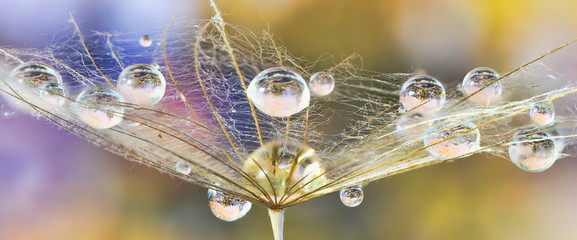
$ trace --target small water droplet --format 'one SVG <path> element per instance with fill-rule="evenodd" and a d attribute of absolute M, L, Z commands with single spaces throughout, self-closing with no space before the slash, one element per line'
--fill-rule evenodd
<path fill-rule="evenodd" d="M 157 69 L 158 69 L 160 68 L 159 64 L 155 62 L 156 63 L 152 63 L 151 66 Z"/>
<path fill-rule="evenodd" d="M 175 170 L 180 173 L 186 175 L 190 174 L 192 171 L 192 166 L 188 163 L 183 161 L 179 161 L 175 166 Z M 162 135 L 158 135 L 160 136 Z M 159 137 L 161 138 L 163 137 Z"/>
<path fill-rule="evenodd" d="M 109 88 L 88 88 L 81 92 L 76 99 L 76 113 L 81 121 L 93 128 L 102 129 L 110 128 L 118 124 L 123 120 L 124 112 L 124 107 L 119 104 L 124 101 L 121 95 Z"/>
<path fill-rule="evenodd" d="M 459 157 L 473 152 L 480 148 L 480 131 L 471 123 L 464 124 L 452 123 L 442 123 L 438 126 L 433 128 L 433 131 L 424 138 L 424 145 L 429 147 L 426 148 L 430 155 L 438 159 L 443 160 Z M 440 124 L 438 122 L 434 124 Z"/>
<path fill-rule="evenodd" d="M 152 40 L 150 36 L 148 35 L 144 35 L 140 37 L 139 42 L 140 46 L 144 47 L 146 48 L 151 46 L 152 42 Z"/>
<path fill-rule="evenodd" d="M 166 80 L 159 70 L 150 65 L 142 64 L 135 64 L 124 69 L 119 76 L 117 87 L 120 92 L 127 102 L 137 104 L 143 107 L 150 107 L 160 101 L 165 94 L 166 86 Z"/>
<path fill-rule="evenodd" d="M 551 167 L 558 157 L 558 153 L 555 142 L 547 132 L 541 132 L 535 129 L 525 129 L 527 130 L 522 130 L 515 134 L 513 141 L 509 146 L 509 156 L 511 161 L 518 167 L 523 170 L 531 172 L 541 172 Z"/>
<path fill-rule="evenodd" d="M 550 102 L 538 102 L 533 104 L 530 110 L 530 117 L 533 122 L 538 125 L 543 126 L 552 124 L 555 120 L 555 112 L 554 105 Z"/>
<path fill-rule="evenodd" d="M 358 206 L 362 203 L 364 196 L 363 190 L 358 186 L 357 186 L 349 188 L 343 189 L 340 191 L 340 198 L 343 204 L 348 207 L 354 207 Z"/>
<path fill-rule="evenodd" d="M 40 98 L 45 102 L 51 105 L 56 106 L 63 106 L 66 100 L 66 93 L 65 89 L 59 84 L 57 83 L 49 83 L 44 85 L 44 86 L 40 91 Z"/>
<path fill-rule="evenodd" d="M 406 110 L 410 110 L 427 115 L 434 114 L 442 108 L 446 100 L 446 94 L 443 85 L 437 80 L 429 76 L 422 75 L 410 78 L 405 82 L 401 89 L 400 96 L 400 102 Z"/>
<path fill-rule="evenodd" d="M 317 96 L 325 96 L 331 93 L 333 90 L 335 86 L 335 81 L 332 75 L 328 73 L 324 72 L 318 72 L 311 76 L 310 81 L 310 88 L 312 93 Z"/>
<path fill-rule="evenodd" d="M 466 75 L 462 83 L 462 89 L 466 96 L 470 96 L 468 99 L 476 104 L 481 105 L 487 105 L 495 103 L 499 101 L 503 90 L 503 84 L 499 81 L 490 83 L 501 77 L 497 72 L 490 68 L 483 67 L 479 67 L 472 70 Z M 479 92 L 476 91 L 490 84 L 491 85 Z M 474 96 L 470 94 L 477 92 Z"/>
<path fill-rule="evenodd" d="M 216 217 L 222 220 L 227 221 L 234 221 L 239 219 L 246 215 L 249 211 L 251 209 L 252 203 L 250 202 L 222 192 L 211 189 L 208 189 L 208 195 L 209 205 L 212 212 Z"/>
<path fill-rule="evenodd" d="M 12 118 L 16 113 L 15 111 L 8 109 L 3 109 L 2 113 L 2 117 L 8 119 L 8 118 Z"/>
<path fill-rule="evenodd" d="M 301 76 L 289 69 L 281 67 L 276 67 L 267 69 L 258 74 L 251 82 L 247 90 L 247 94 L 258 110 L 268 115 L 276 117 L 287 117 L 299 112 L 309 106 L 310 98 L 310 93 L 307 84 Z"/>
<path fill-rule="evenodd" d="M 423 132 L 427 127 L 424 125 L 418 123 L 421 123 L 424 117 L 421 113 L 406 113 L 408 114 L 403 114 L 398 120 L 396 124 L 397 133 L 399 136 L 406 135 L 412 133 L 416 131 L 420 131 Z"/>
<path fill-rule="evenodd" d="M 50 83 L 55 83 L 63 85 L 62 79 L 60 75 L 50 66 L 46 64 L 39 62 L 27 62 L 21 64 L 14 69 L 13 70 L 10 75 L 17 81 L 22 84 L 26 84 L 30 87 L 39 91 L 45 84 Z"/>

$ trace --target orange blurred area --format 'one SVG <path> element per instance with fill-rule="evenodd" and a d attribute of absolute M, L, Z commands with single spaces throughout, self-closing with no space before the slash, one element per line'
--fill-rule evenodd
<path fill-rule="evenodd" d="M 454 87 L 470 69 L 484 65 L 505 73 L 577 36 L 577 2 L 568 0 L 516 0 L 508 1 L 486 0 L 411 0 L 403 1 L 381 0 L 358 1 L 300 0 L 223 0 L 217 2 L 229 23 L 241 25 L 258 32 L 266 28 L 296 56 L 303 56 L 311 60 L 333 56 L 335 63 L 353 53 L 359 53 L 363 58 L 355 61 L 367 69 L 385 72 L 425 71 Z M 232 223 L 220 221 L 210 213 L 205 189 L 190 185 L 154 170 L 112 155 L 42 120 L 18 114 L 16 118 L 0 119 L 0 240 L 79 239 L 156 239 L 273 239 L 265 207 L 255 206 L 244 218 Z M 487 154 L 480 154 L 465 159 L 416 170 L 372 183 L 364 189 L 364 201 L 359 207 L 349 208 L 342 205 L 336 193 L 287 209 L 284 239 L 529 239 L 575 239 L 577 235 L 577 163 L 573 157 L 560 160 L 550 169 L 542 173 L 525 173 L 507 160 Z M 160 19 L 167 19 L 180 8 L 195 8 L 196 16 L 207 18 L 212 15 L 207 2 L 188 4 L 183 0 L 164 3 L 171 6 Z M 559 67 L 577 71 L 577 62 L 558 61 Z M 115 8 L 115 1 L 102 1 L 104 7 Z M 317 70 L 329 68 L 322 63 L 316 66 Z M 105 16 L 90 21 L 107 21 Z M 64 5 L 57 11 L 68 12 Z M 158 24 L 160 30 L 165 26 L 163 22 Z M 80 22 L 88 21 L 77 15 Z"/>

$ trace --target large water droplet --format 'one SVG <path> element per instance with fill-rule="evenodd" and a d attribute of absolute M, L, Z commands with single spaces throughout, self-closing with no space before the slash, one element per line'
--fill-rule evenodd
<path fill-rule="evenodd" d="M 209 205 L 212 212 L 216 217 L 222 220 L 227 221 L 234 221 L 239 219 L 246 215 L 249 211 L 251 209 L 252 203 L 250 202 L 212 189 L 208 189 L 208 195 Z"/>
<path fill-rule="evenodd" d="M 317 96 L 325 96 L 331 93 L 333 90 L 335 86 L 335 81 L 332 75 L 328 73 L 324 72 L 317 72 L 311 76 L 309 85 L 312 93 Z"/>
<path fill-rule="evenodd" d="M 40 98 L 45 102 L 51 105 L 56 106 L 63 106 L 66 100 L 66 92 L 65 90 L 60 84 L 56 83 L 49 83 L 44 85 L 40 91 Z"/>
<path fill-rule="evenodd" d="M 144 35 L 139 39 L 139 43 L 141 46 L 146 48 L 151 46 L 152 42 L 152 40 L 150 36 L 148 35 Z"/>
<path fill-rule="evenodd" d="M 314 189 L 326 184 L 327 176 L 324 172 L 319 159 L 314 149 L 299 144 L 271 142 L 266 144 L 253 152 L 244 163 L 244 169 L 246 173 L 254 178 L 272 195 L 273 191 L 279 197 L 286 192 L 288 188 L 297 185 L 293 190 L 302 187 L 303 191 Z M 292 194 L 291 197 L 296 197 L 297 194 Z"/>
<path fill-rule="evenodd" d="M 459 157 L 473 152 L 480 148 L 480 131 L 471 123 L 462 124 L 447 122 L 437 122 L 438 126 L 433 128 L 431 133 L 424 139 L 424 146 L 430 146 L 426 148 L 430 155 L 438 159 L 443 160 Z"/>
<path fill-rule="evenodd" d="M 119 79 L 117 83 L 117 88 L 127 102 L 133 103 L 143 107 L 149 107 L 159 102 L 165 94 L 166 84 L 165 78 L 159 70 L 150 65 L 142 64 L 135 64 L 124 69 L 119 76 Z"/>
<path fill-rule="evenodd" d="M 440 110 L 446 102 L 446 94 L 443 85 L 437 80 L 429 76 L 422 75 L 410 78 L 405 82 L 401 89 L 400 96 L 400 102 L 407 111 L 415 108 L 413 111 L 422 113 L 426 115 L 433 114 Z"/>
<path fill-rule="evenodd" d="M 81 121 L 93 128 L 102 129 L 110 128 L 118 124 L 123 120 L 124 112 L 124 107 L 120 105 L 124 100 L 118 93 L 111 89 L 107 88 L 88 88 L 81 92 L 77 97 L 76 110 L 77 115 Z"/>
<path fill-rule="evenodd" d="M 533 104 L 530 110 L 530 117 L 533 122 L 538 125 L 543 126 L 552 124 L 555 120 L 555 112 L 554 105 L 550 102 L 538 102 Z"/>
<path fill-rule="evenodd" d="M 358 186 L 357 186 L 349 188 L 343 189 L 340 191 L 340 198 L 343 204 L 348 207 L 354 207 L 359 206 L 362 202 L 364 197 L 363 190 Z"/>
<path fill-rule="evenodd" d="M 289 69 L 282 67 L 276 67 L 267 69 L 258 74 L 251 82 L 247 90 L 247 94 L 258 110 L 268 115 L 276 117 L 287 117 L 299 112 L 309 106 L 310 98 L 310 93 L 307 85 L 301 76 Z"/>
<path fill-rule="evenodd" d="M 516 133 L 513 140 L 509 147 L 509 154 L 511 161 L 521 169 L 530 172 L 540 172 L 552 167 L 558 156 L 558 152 L 556 149 L 556 143 L 547 132 L 541 132 L 535 129 L 527 129 Z"/>
<path fill-rule="evenodd" d="M 46 64 L 39 62 L 27 62 L 19 65 L 11 72 L 11 76 L 18 82 L 22 84 L 26 84 L 30 87 L 39 91 L 45 84 L 52 83 L 56 83 L 62 86 L 63 84 L 61 76 L 50 66 Z"/>
<path fill-rule="evenodd" d="M 180 173 L 186 175 L 190 174 L 192 172 L 192 168 L 191 164 L 188 163 L 183 161 L 179 161 L 175 166 L 175 170 Z"/>
<path fill-rule="evenodd" d="M 487 105 L 495 103 L 499 101 L 503 90 L 503 84 L 499 81 L 493 82 L 501 76 L 497 72 L 492 69 L 484 67 L 480 67 L 472 70 L 466 75 L 463 81 L 462 86 L 463 91 L 467 96 L 472 95 L 467 99 L 479 105 Z M 478 93 L 477 91 L 486 86 L 488 86 Z M 476 92 L 476 94 L 470 95 Z"/>

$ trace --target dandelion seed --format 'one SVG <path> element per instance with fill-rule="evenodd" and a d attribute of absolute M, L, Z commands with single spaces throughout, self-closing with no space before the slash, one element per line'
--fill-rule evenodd
<path fill-rule="evenodd" d="M 34 114 L 45 118 L 59 126 L 107 149 L 191 183 L 208 188 L 209 205 L 215 216 L 226 221 L 234 221 L 244 216 L 254 203 L 268 208 L 275 239 L 282 240 L 284 213 L 288 207 L 337 191 L 346 206 L 359 205 L 363 198 L 362 189 L 358 186 L 403 172 L 437 163 L 464 157 L 484 150 L 499 156 L 510 154 L 512 161 L 531 171 L 545 170 L 557 159 L 572 154 L 561 151 L 557 144 L 575 145 L 576 114 L 559 117 L 559 121 L 539 131 L 510 135 L 533 124 L 517 121 L 534 103 L 553 101 L 562 106 L 564 100 L 575 96 L 577 89 L 574 83 L 540 68 L 539 58 L 503 76 L 499 82 L 493 83 L 496 73 L 487 78 L 468 78 L 477 90 L 463 89 L 469 99 L 482 98 L 482 105 L 454 95 L 455 89 L 447 89 L 437 80 L 429 76 L 413 76 L 409 74 L 370 74 L 358 69 L 346 58 L 329 70 L 331 78 L 319 88 L 315 84 L 319 76 L 313 77 L 309 86 L 301 76 L 312 76 L 313 66 L 290 58 L 290 54 L 268 34 L 260 36 L 225 23 L 215 5 L 215 16 L 209 20 L 180 25 L 190 27 L 173 31 L 168 23 L 162 38 L 162 50 L 135 53 L 98 42 L 85 41 L 77 25 L 77 37 L 46 51 L 34 51 L 33 56 L 46 60 L 30 73 L 22 70 L 3 80 L 2 97 L 25 106 Z M 490 87 L 502 83 L 504 91 L 522 91 L 530 87 L 532 96 L 519 94 L 518 98 L 486 104 L 488 98 L 497 97 L 501 92 L 483 96 Z M 22 63 L 32 55 L 26 51 L 9 51 L 1 49 L 0 53 L 7 57 L 6 70 Z M 124 62 L 138 62 L 144 58 L 150 63 L 162 63 L 162 68 L 140 64 L 123 67 Z M 560 86 L 546 87 L 540 85 L 541 76 L 558 82 Z M 114 36 L 106 35 L 106 43 L 133 42 L 137 37 L 115 41 Z M 120 76 L 115 89 L 107 76 Z M 330 92 L 331 98 L 310 98 L 311 92 L 317 96 Z M 51 91 L 39 91 L 47 86 L 52 83 Z M 339 79 L 339 87 L 334 89 L 334 79 Z M 162 107 L 151 107 L 162 99 Z M 61 106 L 61 101 L 54 96 L 61 96 L 66 99 Z M 346 124 L 333 124 L 337 118 Z M 63 83 L 58 74 L 66 77 Z"/>

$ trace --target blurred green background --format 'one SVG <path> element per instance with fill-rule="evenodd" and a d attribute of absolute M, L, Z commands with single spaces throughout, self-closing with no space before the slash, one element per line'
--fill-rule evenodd
<path fill-rule="evenodd" d="M 409 72 L 423 69 L 445 82 L 457 83 L 467 71 L 480 65 L 506 72 L 577 36 L 577 2 L 568 0 L 429 0 L 394 1 L 390 0 L 344 1 L 315 0 L 222 0 L 217 2 L 228 22 L 257 31 L 268 28 L 295 55 L 314 60 L 327 53 L 339 59 L 355 52 L 361 54 L 363 68 L 385 72 Z M 273 239 L 265 207 L 255 206 L 247 216 L 237 222 L 225 223 L 213 217 L 207 205 L 206 190 L 112 155 L 41 120 L 19 114 L 0 122 L 0 239 L 130 239 Z M 365 188 L 365 199 L 362 205 L 352 209 L 343 206 L 335 193 L 288 209 L 285 224 L 285 239 L 577 239 L 577 162 L 573 159 L 560 160 L 548 171 L 536 174 L 523 172 L 506 160 L 486 155 L 479 155 L 464 160 L 428 167 L 375 182 Z M 164 3 L 153 1 L 41 1 L 25 0 L 18 3 L 6 3 L 6 15 L 0 26 L 3 30 L 2 45 L 38 46 L 66 23 L 68 11 L 73 11 L 84 29 L 131 31 L 152 25 L 161 30 L 175 11 L 193 19 L 211 17 L 211 11 L 207 1 L 168 1 Z M 559 68 L 576 70 L 577 62 L 559 61 Z"/>

